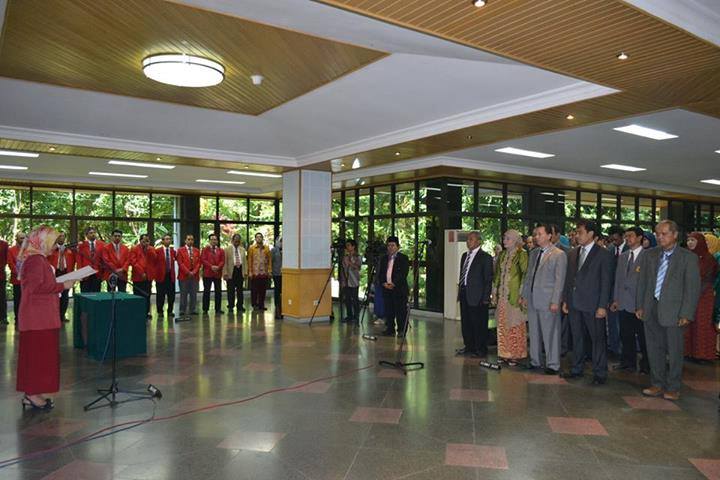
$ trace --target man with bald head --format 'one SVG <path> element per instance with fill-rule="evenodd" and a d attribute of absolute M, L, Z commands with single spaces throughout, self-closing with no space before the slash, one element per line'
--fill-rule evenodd
<path fill-rule="evenodd" d="M 455 352 L 459 355 L 470 355 L 483 358 L 487 355 L 488 318 L 493 276 L 493 262 L 492 257 L 480 248 L 481 238 L 479 232 L 472 231 L 468 235 L 466 241 L 468 251 L 461 257 L 458 291 L 458 299 L 461 309 L 461 324 L 464 347 Z"/>

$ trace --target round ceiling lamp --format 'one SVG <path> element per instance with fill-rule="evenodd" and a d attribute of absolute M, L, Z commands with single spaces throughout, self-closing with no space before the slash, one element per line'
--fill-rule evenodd
<path fill-rule="evenodd" d="M 225 68 L 219 63 L 205 58 L 183 54 L 160 54 L 146 57 L 142 62 L 142 66 L 145 76 L 153 80 L 166 84 L 183 87 L 207 87 L 217 85 L 224 80 Z"/>

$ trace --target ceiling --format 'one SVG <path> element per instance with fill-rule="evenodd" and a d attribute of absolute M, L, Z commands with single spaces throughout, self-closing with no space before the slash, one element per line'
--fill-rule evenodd
<path fill-rule="evenodd" d="M 693 188 L 714 196 L 714 187 L 696 184 L 700 170 L 686 170 L 687 177 L 663 176 L 672 169 L 665 164 L 696 156 L 689 131 L 646 172 L 628 179 L 600 168 L 604 124 L 630 117 L 668 122 L 671 130 L 686 121 L 711 137 L 720 113 L 720 50 L 712 18 L 720 15 L 720 1 L 581 0 L 491 1 L 482 10 L 471 6 L 469 0 L 276 0 L 191 0 L 135 2 L 133 12 L 101 11 L 90 0 L 56 0 L 49 30 L 64 31 L 62 42 L 48 33 L 25 28 L 23 42 L 12 44 L 17 48 L 62 49 L 75 32 L 110 21 L 114 42 L 78 48 L 69 70 L 51 73 L 51 78 L 24 78 L 4 73 L 4 56 L 14 17 L 7 17 L 0 49 L 0 140 L 0 145 L 46 152 L 51 144 L 78 161 L 77 172 L 104 158 L 128 158 L 175 163 L 184 167 L 215 168 L 215 174 L 240 166 L 254 170 L 331 169 L 337 182 L 363 177 L 427 172 L 446 161 L 465 172 L 541 178 L 546 170 L 571 181 L 643 185 L 659 190 L 687 192 Z M 113 50 L 130 66 L 127 75 L 144 78 L 132 58 L 165 41 L 175 47 L 188 37 L 201 42 L 194 45 L 228 55 L 250 55 L 279 64 L 260 89 L 249 90 L 254 97 L 248 110 L 228 109 L 220 105 L 199 106 L 182 96 L 159 94 L 157 84 L 148 95 L 118 92 L 81 85 L 69 89 L 62 75 L 84 80 L 81 70 Z M 496 159 L 492 145 L 541 142 L 545 139 L 560 152 L 547 166 Z M 621 141 L 605 150 L 628 159 L 655 158 L 657 145 Z M 253 49 L 243 49 L 239 35 L 247 30 L 269 32 L 272 38 L 302 39 L 275 52 L 276 43 L 253 37 Z M 21 6 L 26 12 L 26 27 L 39 13 L 40 0 L 0 0 L 0 9 Z M 60 182 L 63 174 L 37 166 L 24 173 L 27 180 Z M 292 66 L 293 80 L 281 102 L 272 82 L 282 80 L 287 62 Z M 287 55 L 299 48 L 312 52 L 313 68 L 305 68 Z M 280 183 L 249 183 L 242 187 L 269 194 L 280 188 Z M 82 5 L 83 27 L 73 27 L 73 19 L 63 15 Z M 239 89 L 217 98 L 230 103 L 245 99 Z M 173 188 L 192 188 L 192 178 L 172 178 Z M 291 85 L 319 82 L 316 87 L 302 87 L 303 92 L 289 94 Z M 597 136 L 600 146 L 588 154 L 580 138 L 592 144 Z M 120 39 L 121 23 L 124 29 L 140 32 L 131 39 Z M 632 57 L 624 64 L 614 56 L 626 48 Z M 703 168 L 713 170 L 712 159 L 702 159 Z M 317 61 L 338 56 L 346 63 Z M 330 49 L 329 58 L 311 49 Z M 349 169 L 356 157 L 362 169 Z M 227 28 L 243 24 L 239 32 Z"/>

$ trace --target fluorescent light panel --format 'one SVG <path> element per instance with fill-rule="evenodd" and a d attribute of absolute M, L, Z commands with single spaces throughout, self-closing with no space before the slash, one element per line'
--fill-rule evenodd
<path fill-rule="evenodd" d="M 506 147 L 495 150 L 496 152 L 531 157 L 534 158 L 545 158 L 554 157 L 554 154 L 550 154 L 539 152 L 532 151 L 510 147 Z"/>
<path fill-rule="evenodd" d="M 39 157 L 39 154 L 37 153 L 24 152 L 8 150 L 0 150 L 0 156 L 9 156 L 22 157 L 35 158 Z"/>
<path fill-rule="evenodd" d="M 656 140 L 663 140 L 675 138 L 678 138 L 678 136 L 662 131 L 640 126 L 641 125 L 632 124 L 623 127 L 619 127 L 612 129 L 614 130 L 639 136 Z"/>
<path fill-rule="evenodd" d="M 165 169 L 167 170 L 174 169 L 176 165 L 168 165 L 149 163 L 141 162 L 125 161 L 115 160 L 111 160 L 107 163 L 111 165 L 128 166 L 139 167 L 144 168 Z"/>
<path fill-rule="evenodd" d="M 351 168 L 353 169 L 357 169 L 360 168 L 360 162 L 358 158 L 355 158 L 353 161 Z"/>
<path fill-rule="evenodd" d="M 705 183 L 715 185 L 720 185 L 720 180 L 716 179 L 704 179 L 706 180 L 701 180 L 702 183 Z"/>
<path fill-rule="evenodd" d="M 227 184 L 238 185 L 242 185 L 246 183 L 247 182 L 241 181 L 222 180 L 204 179 L 197 179 L 196 182 L 201 183 Z"/>
<path fill-rule="evenodd" d="M 0 165 L 0 169 L 9 170 L 26 170 L 29 168 L 25 166 L 13 165 Z"/>
<path fill-rule="evenodd" d="M 103 172 L 91 171 L 87 173 L 90 175 L 99 176 L 121 177 L 128 178 L 148 178 L 148 175 L 130 174 L 123 173 L 107 172 Z"/>
<path fill-rule="evenodd" d="M 258 177 L 277 178 L 281 178 L 282 176 L 281 174 L 265 173 L 261 172 L 239 171 L 235 170 L 231 170 L 226 173 L 236 175 L 253 176 Z"/>
<path fill-rule="evenodd" d="M 629 166 L 625 165 L 617 164 L 607 164 L 605 165 L 601 165 L 601 169 L 602 168 L 625 171 L 630 172 L 636 172 L 643 171 L 647 170 L 645 168 Z"/>

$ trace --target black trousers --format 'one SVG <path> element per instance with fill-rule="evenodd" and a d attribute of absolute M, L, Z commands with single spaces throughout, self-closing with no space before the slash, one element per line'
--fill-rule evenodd
<path fill-rule="evenodd" d="M 19 326 L 19 309 L 21 301 L 22 292 L 21 289 L 21 285 L 17 285 L 13 284 L 13 304 L 15 320 L 15 324 Z"/>
<path fill-rule="evenodd" d="M 0 322 L 7 323 L 7 309 L 6 286 L 6 280 L 0 280 Z"/>
<path fill-rule="evenodd" d="M 608 372 L 607 359 L 606 320 L 595 318 L 595 312 L 584 312 L 573 309 L 570 309 L 569 314 L 570 325 L 572 333 L 573 351 L 572 373 L 579 374 L 583 373 L 586 350 L 585 339 L 588 338 L 591 346 L 592 356 L 593 375 L 606 380 Z"/>
<path fill-rule="evenodd" d="M 273 290 L 275 313 L 275 317 L 278 318 L 282 316 L 282 275 L 278 276 L 273 276 Z"/>
<path fill-rule="evenodd" d="M 175 296 L 175 282 L 168 273 L 164 281 L 156 281 L 156 306 L 158 314 L 162 314 L 164 309 L 165 301 L 167 300 L 169 314 L 173 311 Z"/>
<path fill-rule="evenodd" d="M 619 312 L 620 330 L 620 334 L 622 345 L 622 365 L 632 367 L 634 370 L 637 366 L 637 350 L 636 339 L 640 346 L 642 357 L 640 363 L 641 370 L 649 371 L 649 366 L 644 326 L 643 322 L 636 317 L 634 312 L 629 312 L 623 310 Z"/>
<path fill-rule="evenodd" d="M 561 313 L 561 355 L 564 355 L 568 352 L 572 350 L 572 343 L 570 327 L 569 322 L 568 315 Z"/>
<path fill-rule="evenodd" d="M 80 282 L 81 293 L 85 293 L 100 292 L 101 288 L 101 280 L 97 274 L 93 274 Z"/>
<path fill-rule="evenodd" d="M 228 309 L 231 310 L 237 308 L 239 312 L 243 309 L 244 297 L 244 281 L 242 271 L 242 267 L 233 267 L 233 270 L 231 278 L 227 280 L 227 289 Z"/>
<path fill-rule="evenodd" d="M 346 318 L 357 322 L 359 315 L 359 308 L 358 287 L 342 287 L 342 297 L 346 310 Z"/>
<path fill-rule="evenodd" d="M 215 304 L 214 308 L 215 312 L 221 312 L 221 278 L 213 278 L 203 277 L 203 284 L 204 288 L 203 295 L 203 312 L 207 313 L 209 309 L 210 303 L 210 292 L 213 285 L 215 290 L 214 295 Z"/>
<path fill-rule="evenodd" d="M 117 291 L 120 292 L 126 293 L 127 287 L 127 281 L 119 277 L 118 276 L 117 283 Z M 110 283 L 106 281 L 106 287 L 108 292 L 112 290 L 111 289 Z"/>
<path fill-rule="evenodd" d="M 397 332 L 402 334 L 406 333 L 407 307 L 408 298 L 407 294 L 387 290 L 383 288 L 383 297 L 385 310 L 386 330 L 388 333 L 397 331 Z"/>
<path fill-rule="evenodd" d="M 145 299 L 146 309 L 146 315 L 148 315 L 150 311 L 150 302 L 151 282 L 149 279 L 144 281 L 137 281 L 133 283 L 133 295 L 140 296 Z"/>
<path fill-rule="evenodd" d="M 69 288 L 62 291 L 60 298 L 60 303 L 59 301 L 60 308 L 59 313 L 60 319 L 62 322 L 65 318 L 69 303 Z M 67 270 L 55 270 L 56 278 L 67 273 Z"/>
<path fill-rule="evenodd" d="M 477 352 L 482 355 L 487 354 L 488 320 L 489 320 L 489 304 L 481 303 L 475 306 L 468 304 L 466 295 L 466 291 L 463 286 L 460 290 L 461 327 L 465 349 L 469 352 Z"/>

